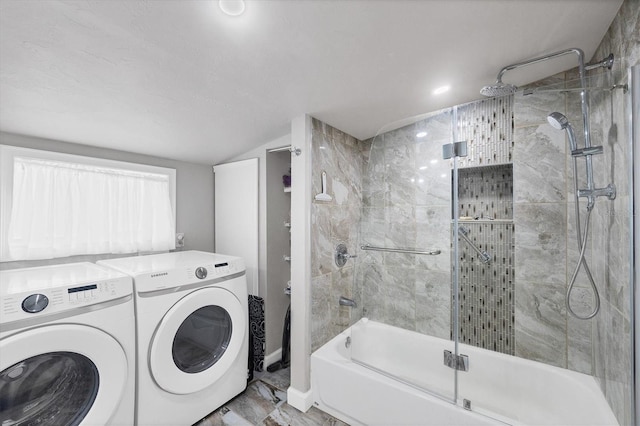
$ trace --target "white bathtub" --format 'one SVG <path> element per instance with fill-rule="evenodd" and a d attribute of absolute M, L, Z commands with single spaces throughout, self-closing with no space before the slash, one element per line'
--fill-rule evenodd
<path fill-rule="evenodd" d="M 311 380 L 314 406 L 352 425 L 494 425 L 502 423 L 516 425 L 619 425 L 594 379 L 590 376 L 532 361 L 460 344 L 459 352 L 469 356 L 469 372 L 458 372 L 459 405 L 452 404 L 455 371 L 443 365 L 443 353 L 445 349 L 453 351 L 453 342 L 416 333 L 372 321 L 365 318 L 314 352 L 311 357 Z M 351 361 L 352 357 L 400 379 L 395 379 Z M 471 401 L 471 411 L 461 408 L 463 398 Z M 353 337 L 349 349 L 345 344 L 347 337 Z M 437 397 L 420 389 L 426 389 L 442 397 Z"/>

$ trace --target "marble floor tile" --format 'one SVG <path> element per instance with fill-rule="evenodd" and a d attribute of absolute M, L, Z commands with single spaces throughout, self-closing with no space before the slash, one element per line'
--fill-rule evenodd
<path fill-rule="evenodd" d="M 277 389 L 281 390 L 286 392 L 286 391 L 290 384 L 290 368 L 289 367 L 282 369 L 278 370 L 272 373 L 268 373 L 261 377 L 261 380 L 266 383 L 271 385 Z"/>
<path fill-rule="evenodd" d="M 266 372 L 254 372 L 255 381 L 251 382 L 244 392 L 193 426 L 256 426 L 260 425 L 269 426 L 349 426 L 346 424 L 312 406 L 305 414 L 286 403 L 286 393 L 290 380 L 290 368 L 285 368 L 272 373 Z"/>

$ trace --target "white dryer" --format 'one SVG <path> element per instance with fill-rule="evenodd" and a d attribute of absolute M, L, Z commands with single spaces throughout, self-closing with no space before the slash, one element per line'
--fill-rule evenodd
<path fill-rule="evenodd" d="M 134 423 L 135 369 L 135 322 L 131 278 L 125 274 L 89 263 L 76 263 L 62 265 L 0 271 L 0 425 L 55 425 L 59 426 L 130 425 Z"/>
<path fill-rule="evenodd" d="M 248 356 L 248 302 L 244 261 L 240 258 L 195 251 L 186 251 L 100 261 L 99 264 L 110 267 L 133 276 L 136 308 L 138 351 L 137 401 L 136 419 L 139 426 L 156 425 L 187 426 L 196 422 L 241 392 L 246 388 Z"/>

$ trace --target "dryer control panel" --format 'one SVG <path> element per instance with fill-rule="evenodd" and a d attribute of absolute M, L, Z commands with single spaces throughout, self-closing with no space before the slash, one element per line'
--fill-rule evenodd
<path fill-rule="evenodd" d="M 33 317 L 44 314 L 54 314 L 95 305 L 96 309 L 100 304 L 132 294 L 132 281 L 130 277 L 122 277 L 102 281 L 83 283 L 78 285 L 74 284 L 68 286 L 41 288 L 29 290 L 3 295 L 0 307 L 0 312 L 3 323 Z"/>
<path fill-rule="evenodd" d="M 189 264 L 172 269 L 160 270 L 148 273 L 142 273 L 135 276 L 135 287 L 138 294 L 151 292 L 164 289 L 181 287 L 189 284 L 200 283 L 204 285 L 211 280 L 224 279 L 225 277 L 244 272 L 246 268 L 243 259 L 235 257 L 217 255 L 216 260 L 212 262 L 203 261 L 202 263 Z"/>

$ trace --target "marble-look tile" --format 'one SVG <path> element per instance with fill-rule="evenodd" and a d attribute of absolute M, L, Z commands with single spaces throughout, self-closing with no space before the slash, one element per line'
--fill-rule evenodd
<path fill-rule="evenodd" d="M 363 207 L 361 216 L 360 237 L 361 244 L 369 244 L 375 246 L 384 246 L 387 225 L 386 218 L 386 209 L 383 207 Z"/>
<path fill-rule="evenodd" d="M 386 323 L 398 327 L 411 330 L 415 330 L 416 301 L 415 294 L 415 270 L 401 267 L 387 267 L 387 272 L 383 286 L 383 290 L 382 294 L 385 300 L 385 309 Z"/>
<path fill-rule="evenodd" d="M 566 368 L 566 353 L 567 349 L 566 338 L 566 312 L 564 302 L 564 286 L 545 283 L 517 281 L 516 288 L 515 321 L 516 356 Z"/>
<path fill-rule="evenodd" d="M 439 250 L 442 252 L 438 255 L 416 255 L 415 258 L 417 266 L 422 269 L 445 271 L 450 271 L 450 256 L 449 256 L 451 244 L 451 209 L 449 205 L 439 206 L 416 207 L 415 211 L 416 231 L 416 247 L 421 249 L 430 250 Z"/>
<path fill-rule="evenodd" d="M 330 310 L 332 330 L 331 334 L 336 335 L 349 327 L 351 318 L 351 308 L 347 306 L 340 306 L 339 301 L 340 297 L 343 296 L 350 299 L 354 299 L 353 291 L 354 271 L 353 266 L 345 266 L 332 274 L 332 286 L 330 296 Z M 361 303 L 359 300 L 355 300 L 356 304 Z"/>
<path fill-rule="evenodd" d="M 564 204 L 558 203 L 551 203 L 547 204 L 514 204 L 515 239 L 515 275 L 516 281 L 551 283 L 566 283 L 566 208 Z"/>
<path fill-rule="evenodd" d="M 333 253 L 334 249 L 331 234 L 332 223 L 331 218 L 331 209 L 329 205 L 314 204 L 311 205 L 311 273 L 312 277 L 323 275 L 332 272 L 335 268 L 333 258 Z"/>
<path fill-rule="evenodd" d="M 450 273 L 443 271 L 425 271 L 425 273 L 417 273 L 415 282 L 416 288 L 416 331 L 421 333 L 446 339 L 450 339 L 451 329 L 451 284 Z"/>
<path fill-rule="evenodd" d="M 593 332 L 593 322 L 576 319 L 572 316 L 568 314 L 567 321 L 567 346 L 568 352 L 567 367 L 572 370 L 587 374 L 593 374 L 592 336 Z M 592 298 L 592 293 L 590 289 L 582 288 L 574 288 L 572 294 L 571 303 L 572 309 L 582 315 L 589 314 L 592 310 L 593 305 Z"/>
<path fill-rule="evenodd" d="M 312 278 L 311 287 L 311 338 L 312 352 L 328 341 L 332 337 L 329 335 L 331 324 L 331 273 Z"/>
<path fill-rule="evenodd" d="M 373 320 L 384 321 L 385 317 L 385 305 L 384 288 L 386 277 L 386 268 L 379 264 L 370 264 L 362 269 L 362 297 L 363 315 Z"/>
<path fill-rule="evenodd" d="M 385 201 L 387 206 L 392 205 L 413 205 L 415 201 L 415 183 L 416 179 L 415 164 L 415 151 L 413 145 L 399 144 L 385 149 Z"/>
<path fill-rule="evenodd" d="M 265 418 L 286 400 L 286 392 L 281 391 L 261 381 L 257 381 L 250 384 L 244 392 L 225 405 L 229 410 L 237 413 L 252 424 L 257 424 Z"/>
<path fill-rule="evenodd" d="M 262 422 L 259 424 L 267 426 L 312 426 L 335 425 L 343 425 L 345 424 L 318 409 L 312 406 L 306 413 L 301 412 L 288 404 L 284 404 L 275 410 Z"/>
<path fill-rule="evenodd" d="M 415 212 L 412 204 L 407 205 L 393 205 L 386 208 L 385 212 L 386 214 L 385 219 L 387 226 L 385 236 L 385 247 L 415 247 L 416 237 L 416 229 Z"/>
<path fill-rule="evenodd" d="M 558 132 L 549 125 L 545 124 L 539 126 L 516 129 L 516 142 L 514 152 L 513 179 L 513 202 L 528 202 L 532 203 L 547 202 L 560 202 L 566 200 L 565 147 L 565 136 L 563 132 Z"/>
<path fill-rule="evenodd" d="M 216 411 L 200 422 L 193 426 L 254 426 L 253 424 L 239 414 L 225 406 Z"/>
<path fill-rule="evenodd" d="M 544 88 L 557 88 L 564 85 L 564 80 L 563 75 L 557 75 L 535 84 L 541 90 L 529 95 L 523 95 L 523 93 L 518 93 L 514 95 L 514 122 L 515 128 L 518 128 L 546 123 L 546 118 L 549 113 L 556 111 L 564 112 L 565 102 L 565 98 L 562 93 L 554 92 L 544 92 Z"/>
<path fill-rule="evenodd" d="M 276 371 L 272 373 L 265 374 L 260 380 L 266 383 L 279 390 L 286 392 L 290 384 L 290 366 Z"/>

